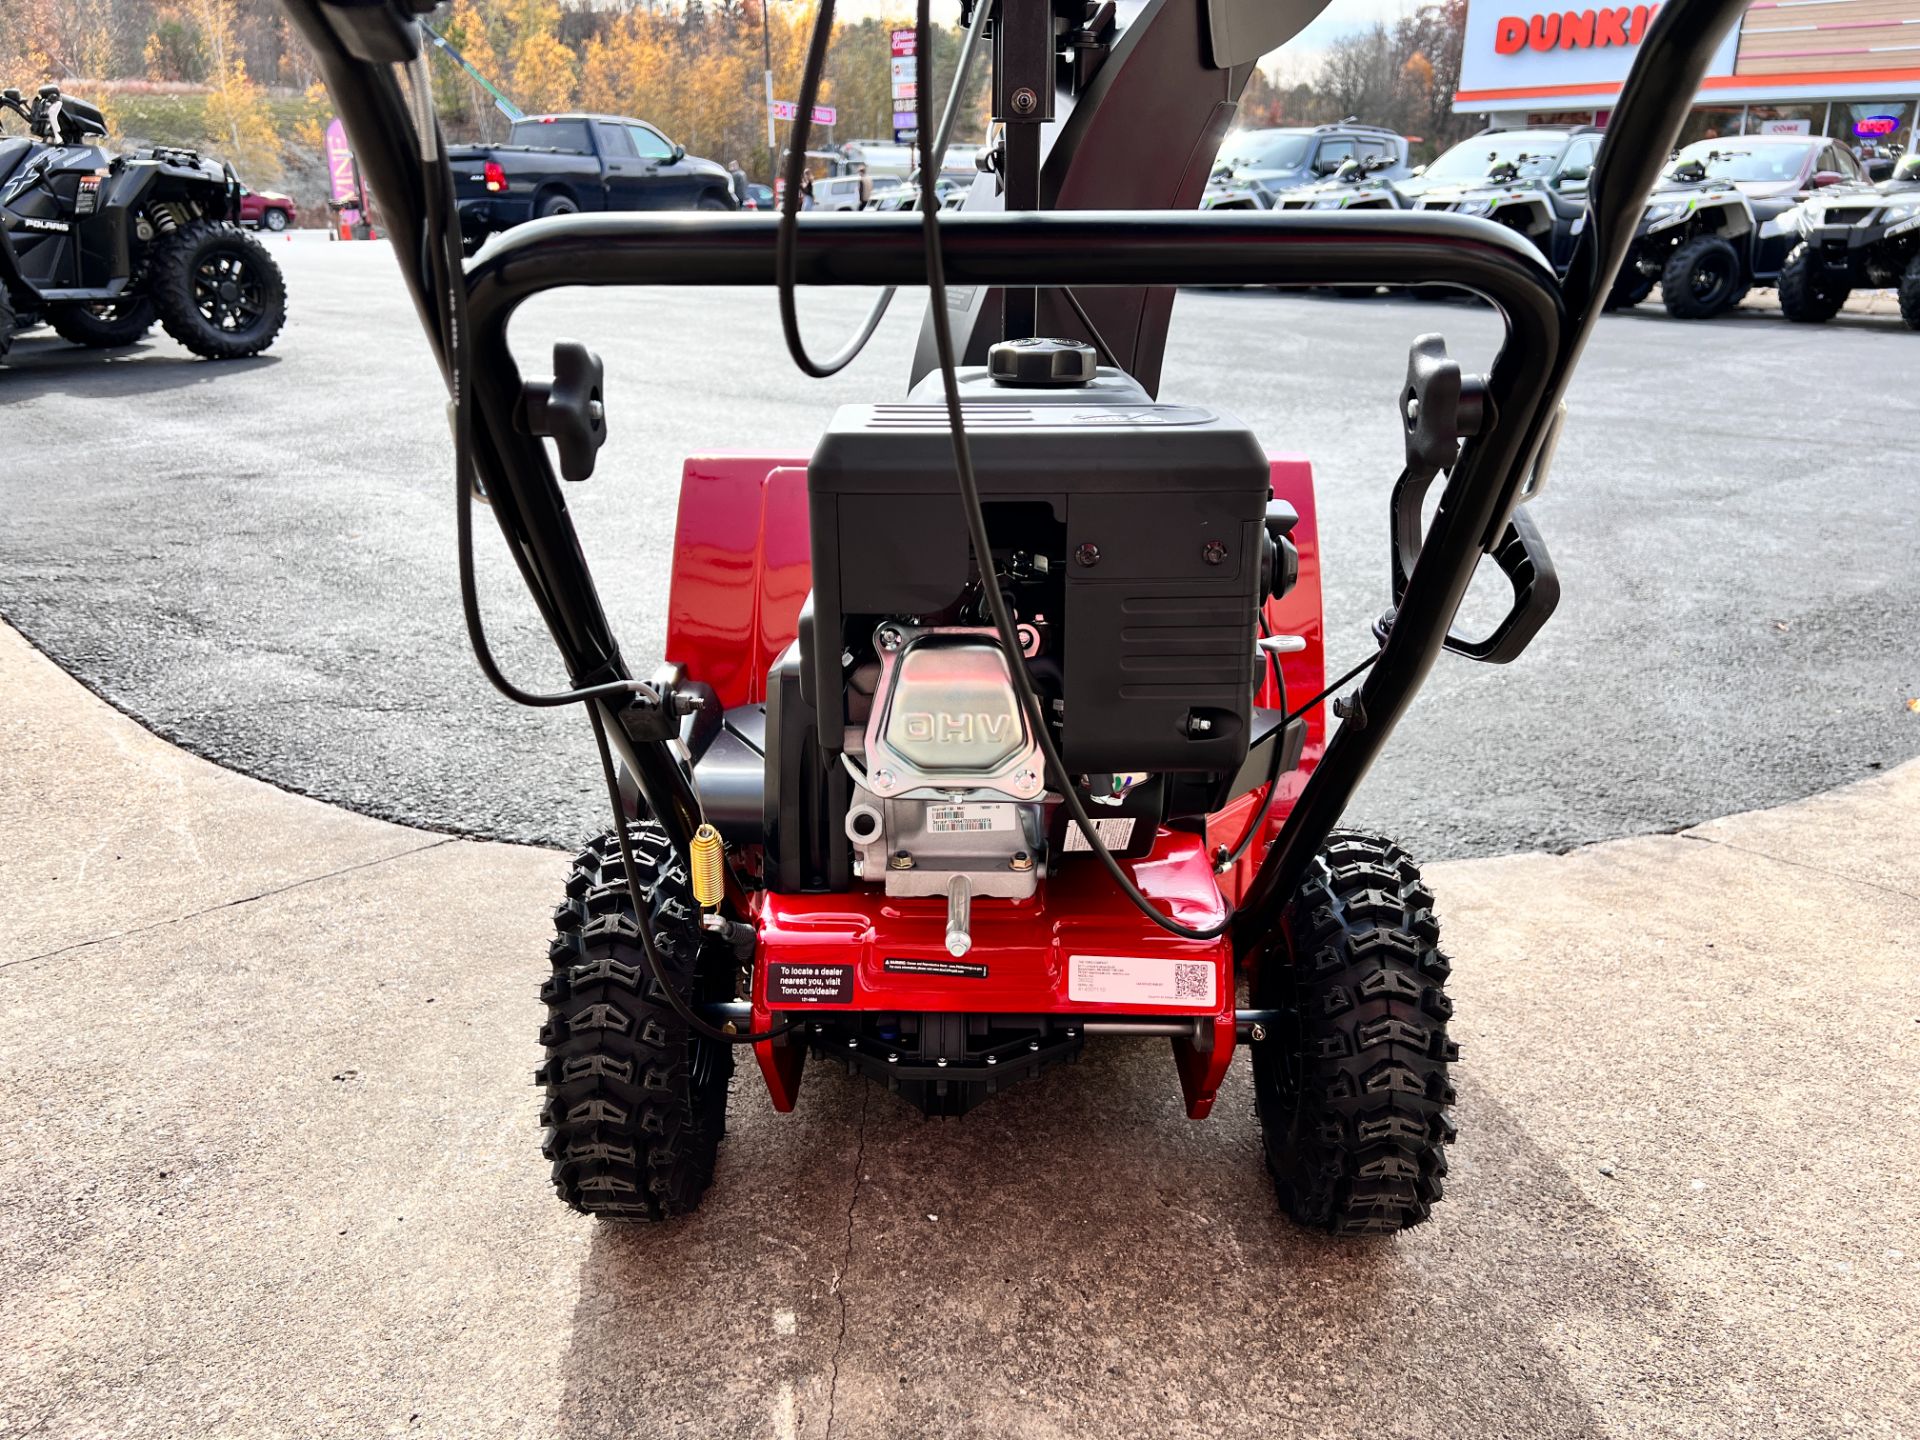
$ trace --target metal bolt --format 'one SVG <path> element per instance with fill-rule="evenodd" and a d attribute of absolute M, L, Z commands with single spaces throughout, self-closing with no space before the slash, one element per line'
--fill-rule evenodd
<path fill-rule="evenodd" d="M 1076 1029 L 1072 1027 L 1068 1027 L 1065 1032 L 1067 1039 L 1075 1038 L 1077 1033 Z"/>
<path fill-rule="evenodd" d="M 591 422 L 596 425 L 603 423 L 605 414 L 603 402 L 597 399 L 589 400 L 588 411 Z"/>
<path fill-rule="evenodd" d="M 1037 1052 L 1040 1048 L 1040 1043 L 1037 1039 L 1029 1041 L 1028 1050 Z"/>
<path fill-rule="evenodd" d="M 899 1059 L 898 1052 L 889 1052 L 887 1056 L 888 1063 L 897 1063 Z"/>
<path fill-rule="evenodd" d="M 904 641 L 900 631 L 892 625 L 882 625 L 876 633 L 876 644 L 882 650 L 888 652 L 898 651 Z"/>
<path fill-rule="evenodd" d="M 849 1037 L 847 1044 L 847 1048 L 851 1050 L 858 1048 L 858 1041 L 857 1037 Z"/>
<path fill-rule="evenodd" d="M 1217 566 L 1223 563 L 1227 557 L 1228 551 L 1227 546 L 1219 540 L 1208 541 L 1203 550 L 1203 557 L 1207 564 Z"/>
<path fill-rule="evenodd" d="M 1405 408 L 1406 420 L 1409 425 L 1417 424 L 1421 409 L 1420 403 L 1417 397 L 1409 396 L 1406 402 Z"/>
<path fill-rule="evenodd" d="M 1017 872 L 1025 872 L 1033 869 L 1034 862 L 1032 856 L 1024 850 L 1015 853 L 1009 861 L 1010 869 Z"/>
<path fill-rule="evenodd" d="M 1037 110 L 1039 102 L 1037 94 L 1032 88 L 1023 86 L 1016 89 L 1010 97 L 1010 105 L 1014 114 L 1024 116 L 1033 114 Z"/>
<path fill-rule="evenodd" d="M 1261 1022 L 1256 1022 L 1250 1026 L 1249 1035 L 1250 1040 L 1256 1042 L 1264 1041 L 1267 1037 L 1266 1027 Z"/>
<path fill-rule="evenodd" d="M 899 850 L 889 857 L 888 868 L 897 871 L 911 870 L 914 866 L 914 859 L 910 852 L 903 850 Z"/>
<path fill-rule="evenodd" d="M 876 790 L 888 790 L 894 786 L 896 778 L 894 774 L 890 769 L 882 768 L 872 773 L 871 779 Z"/>
<path fill-rule="evenodd" d="M 948 1059 L 944 1056 L 937 1058 L 936 1063 L 937 1068 L 946 1068 L 949 1063 Z"/>
<path fill-rule="evenodd" d="M 1037 789 L 1040 784 L 1040 775 L 1034 770 L 1029 768 L 1021 771 L 1015 777 L 1017 786 L 1023 790 L 1030 790 Z"/>
<path fill-rule="evenodd" d="M 1100 558 L 1100 552 L 1097 546 L 1091 542 L 1081 543 L 1075 552 L 1075 561 L 1083 567 L 1091 567 L 1097 564 Z"/>
<path fill-rule="evenodd" d="M 991 1066 L 997 1065 L 998 1056 L 989 1054 L 985 1059 L 986 1065 Z"/>

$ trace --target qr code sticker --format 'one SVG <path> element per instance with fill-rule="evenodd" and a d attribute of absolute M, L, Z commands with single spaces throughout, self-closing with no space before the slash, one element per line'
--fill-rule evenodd
<path fill-rule="evenodd" d="M 1213 989 L 1212 985 L 1213 967 L 1205 962 L 1176 962 L 1175 973 L 1175 999 L 1181 1001 L 1189 1000 L 1211 1002 Z"/>

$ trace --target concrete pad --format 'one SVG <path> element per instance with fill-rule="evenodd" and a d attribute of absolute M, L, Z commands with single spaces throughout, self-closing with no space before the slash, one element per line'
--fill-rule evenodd
<path fill-rule="evenodd" d="M 141 726 L 85 693 L 11 628 L 0 623 L 0 896 L 0 964 L 98 940 L 442 841 L 442 837 L 388 825 L 264 786 L 159 742 Z"/>
<path fill-rule="evenodd" d="M 1920 1029 L 1911 955 L 1920 927 L 1920 765 L 1802 806 L 1584 850 L 1434 866 L 1459 1000 L 1461 1141 L 1435 1222 L 1391 1241 L 1348 1245 L 1300 1233 L 1277 1216 L 1261 1165 L 1246 1065 L 1236 1064 L 1210 1122 L 1187 1122 L 1164 1047 L 1111 1041 L 953 1123 L 928 1123 L 881 1091 L 816 1062 L 794 1115 L 775 1116 L 751 1068 L 738 1074 L 717 1186 L 700 1215 L 661 1228 L 599 1224 L 558 1206 L 538 1156 L 533 1085 L 546 911 L 563 869 L 555 853 L 431 838 L 375 825 L 365 861 L 229 904 L 167 906 L 168 855 L 137 894 L 149 926 L 54 954 L 1 951 L 0 1119 L 0 1436 L 844 1436 L 1885 1436 L 1920 1434 L 1911 1337 L 1920 1330 L 1920 1191 L 1913 1172 Z M 0 701 L 0 753 L 15 794 L 48 794 L 68 760 L 45 726 L 71 729 L 103 788 L 172 795 L 167 750 L 61 679 L 28 667 Z M 230 776 L 230 793 L 190 778 L 207 836 L 305 825 L 309 803 Z M 36 835 L 26 811 L 6 831 L 16 873 L 33 874 Z M 1837 833 L 1853 836 L 1852 865 L 1810 870 L 1805 857 Z M 47 814 L 46 851 L 74 845 L 74 824 Z"/>

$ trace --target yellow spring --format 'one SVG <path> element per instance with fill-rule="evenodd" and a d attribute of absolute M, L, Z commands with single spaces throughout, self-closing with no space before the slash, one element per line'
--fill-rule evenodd
<path fill-rule="evenodd" d="M 704 909 L 713 909 L 721 903 L 724 893 L 724 847 L 718 832 L 709 824 L 703 823 L 693 836 L 690 847 L 691 883 L 696 902 Z"/>

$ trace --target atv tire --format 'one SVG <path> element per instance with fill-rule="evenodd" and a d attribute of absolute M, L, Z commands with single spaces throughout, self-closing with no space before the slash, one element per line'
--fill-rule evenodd
<path fill-rule="evenodd" d="M 617 838 L 609 832 L 585 848 L 574 860 L 564 899 L 554 912 L 556 933 L 549 950 L 554 973 L 540 991 L 549 1015 L 540 1035 L 547 1056 L 535 1079 L 545 1088 L 543 1149 L 559 1196 L 578 1211 L 622 1220 L 657 1221 L 689 1213 L 698 1205 L 713 1177 L 733 1066 L 731 1047 L 692 1034 L 649 975 Z M 663 972 L 685 999 L 722 998 L 731 992 L 731 958 L 703 940 L 686 870 L 658 825 L 632 821 L 628 833 Z"/>
<path fill-rule="evenodd" d="M 165 237 L 156 248 L 151 262 L 149 289 L 163 327 L 172 338 L 193 353 L 209 359 L 231 359 L 255 355 L 270 346 L 286 320 L 286 297 L 282 273 L 259 241 L 239 227 L 221 222 L 196 221 Z"/>
<path fill-rule="evenodd" d="M 1440 951 L 1431 895 L 1411 858 L 1391 840 L 1338 830 L 1330 836 L 1282 914 L 1279 942 L 1261 956 L 1255 984 L 1255 1005 L 1282 1013 L 1272 1032 L 1252 1044 L 1253 1075 L 1267 1159 L 1281 1208 L 1303 1226 L 1343 1235 L 1389 1234 L 1425 1221 L 1442 1194 L 1446 1146 L 1456 1134 L 1447 1107 L 1455 1100 L 1448 1069 L 1458 1052 L 1446 1033 L 1452 1005 L 1443 988 L 1450 966 Z"/>
<path fill-rule="evenodd" d="M 1778 281 L 1777 292 L 1782 312 L 1789 321 L 1800 323 L 1825 323 L 1839 313 L 1849 292 L 1847 288 L 1835 286 L 1816 271 L 1814 253 L 1802 242 L 1788 255 Z"/>
<path fill-rule="evenodd" d="M 1623 267 L 1615 279 L 1603 308 L 1608 311 L 1632 308 L 1648 299 L 1656 279 L 1633 264 Z"/>
<path fill-rule="evenodd" d="M 131 345 L 146 335 L 158 318 L 152 299 L 142 296 L 128 301 L 105 305 L 65 305 L 52 308 L 48 316 L 49 324 L 60 337 L 70 343 L 89 348 L 117 348 Z"/>
<path fill-rule="evenodd" d="M 1920 252 L 1916 252 L 1903 271 L 1898 284 L 1898 295 L 1900 312 L 1905 323 L 1911 329 L 1920 330 Z"/>
<path fill-rule="evenodd" d="M 1742 264 L 1735 248 L 1719 235 L 1701 234 L 1677 247 L 1663 267 L 1661 282 L 1663 301 L 1669 315 L 1679 319 L 1698 320 L 1711 319 L 1737 304 L 1749 287 L 1744 278 Z"/>

